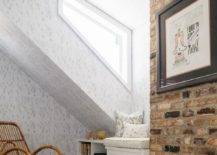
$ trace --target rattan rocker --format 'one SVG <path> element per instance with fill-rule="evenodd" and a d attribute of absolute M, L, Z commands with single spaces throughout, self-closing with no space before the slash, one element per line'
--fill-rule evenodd
<path fill-rule="evenodd" d="M 31 152 L 22 133 L 19 127 L 16 123 L 10 122 L 1 122 L 0 120 L 0 155 L 36 155 L 40 152 L 46 150 L 44 149 L 53 150 L 56 154 L 57 155 L 63 155 L 59 149 L 51 145 L 45 145 L 36 150 L 37 151 Z"/>

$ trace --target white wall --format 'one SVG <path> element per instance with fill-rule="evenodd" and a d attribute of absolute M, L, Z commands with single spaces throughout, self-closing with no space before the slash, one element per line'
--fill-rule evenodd
<path fill-rule="evenodd" d="M 17 122 L 23 131 L 25 137 L 29 146 L 32 151 L 42 145 L 47 144 L 52 144 L 58 146 L 62 150 L 65 155 L 76 155 L 77 148 L 76 144 L 76 139 L 80 138 L 85 136 L 86 128 L 70 114 L 61 106 L 46 92 L 39 86 L 19 68 L 13 63 L 4 55 L 0 51 L 0 121 L 10 121 Z M 48 153 L 43 152 L 47 155 Z"/>
<path fill-rule="evenodd" d="M 150 56 L 149 47 L 150 46 L 149 31 L 150 25 L 149 0 L 86 0 L 93 4 L 124 24 L 133 30 L 133 92 L 134 110 L 138 110 L 145 109 L 145 114 L 146 122 L 149 123 L 149 84 L 150 72 L 149 68 L 150 64 L 149 60 Z"/>

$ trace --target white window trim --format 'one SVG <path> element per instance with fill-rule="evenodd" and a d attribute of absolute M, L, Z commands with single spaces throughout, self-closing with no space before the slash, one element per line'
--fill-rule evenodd
<path fill-rule="evenodd" d="M 128 48 L 127 46 L 128 51 L 127 55 L 128 59 L 127 63 L 128 73 L 128 83 L 125 82 L 122 78 L 108 63 L 99 53 L 87 40 L 86 37 L 83 36 L 75 26 L 74 27 L 63 13 L 63 9 L 62 3 L 63 5 L 63 0 L 58 0 L 58 13 L 59 15 L 63 20 L 77 35 L 97 57 L 108 70 L 121 82 L 126 89 L 130 92 L 132 91 L 132 49 L 132 29 L 131 29 L 105 12 L 89 2 L 87 0 L 83 1 L 79 1 L 80 3 L 93 11 L 107 20 L 113 24 L 117 26 L 127 33 L 129 39 L 128 42 Z"/>

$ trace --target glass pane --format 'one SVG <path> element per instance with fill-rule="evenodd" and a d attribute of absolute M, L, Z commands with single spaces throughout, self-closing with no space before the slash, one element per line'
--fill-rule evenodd
<path fill-rule="evenodd" d="M 63 13 L 72 26 L 76 28 L 76 29 L 97 52 L 103 60 L 107 62 L 112 69 L 127 83 L 128 79 L 128 57 L 127 53 L 128 49 L 128 38 L 127 33 L 120 28 L 114 24 L 110 22 L 96 13 L 92 11 L 75 0 L 65 0 L 63 4 Z"/>

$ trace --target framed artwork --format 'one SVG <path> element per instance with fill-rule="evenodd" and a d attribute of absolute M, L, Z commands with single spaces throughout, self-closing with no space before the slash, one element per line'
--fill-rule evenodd
<path fill-rule="evenodd" d="M 158 93 L 203 83 L 217 80 L 217 26 L 216 28 L 217 20 L 217 0 L 175 0 L 161 11 L 157 14 L 158 22 L 158 40 L 159 44 L 158 49 L 159 50 L 158 57 L 158 72 L 157 89 Z"/>

